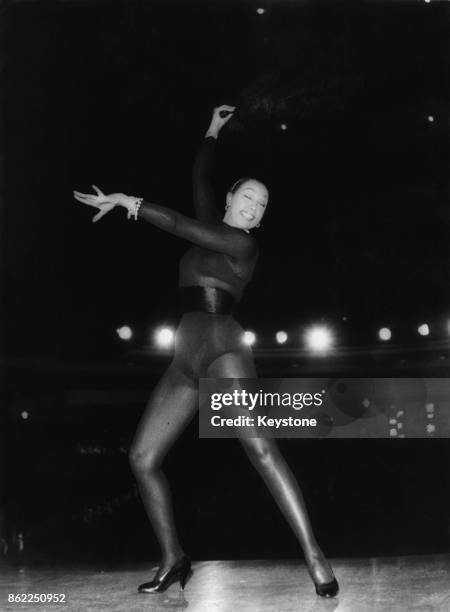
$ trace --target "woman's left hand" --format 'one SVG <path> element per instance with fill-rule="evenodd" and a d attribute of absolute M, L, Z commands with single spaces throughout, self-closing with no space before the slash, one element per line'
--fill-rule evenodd
<path fill-rule="evenodd" d="M 222 105 L 213 109 L 213 116 L 209 127 L 207 133 L 207 135 L 213 136 L 217 139 L 219 133 L 222 128 L 231 118 L 236 109 L 235 106 L 226 105 Z"/>
<path fill-rule="evenodd" d="M 96 222 L 118 205 L 124 205 L 124 202 L 127 197 L 125 194 L 121 193 L 104 194 L 97 186 L 93 185 L 92 186 L 97 195 L 81 193 L 73 190 L 74 198 L 80 202 L 98 209 L 100 211 L 93 217 L 92 221 Z"/>

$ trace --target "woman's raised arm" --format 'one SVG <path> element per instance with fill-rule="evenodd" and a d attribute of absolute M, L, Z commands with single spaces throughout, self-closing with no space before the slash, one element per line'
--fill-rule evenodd
<path fill-rule="evenodd" d="M 212 182 L 212 169 L 216 143 L 219 133 L 222 128 L 230 119 L 235 109 L 235 106 L 222 105 L 214 109 L 211 123 L 206 133 L 195 160 L 192 173 L 193 195 L 195 214 L 200 221 L 211 222 L 220 220 L 220 213 L 217 207 Z"/>

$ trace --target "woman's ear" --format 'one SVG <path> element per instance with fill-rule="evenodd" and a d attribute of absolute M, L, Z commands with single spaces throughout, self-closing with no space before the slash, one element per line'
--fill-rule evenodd
<path fill-rule="evenodd" d="M 230 192 L 229 191 L 226 195 L 226 209 L 229 208 L 229 207 L 231 204 L 232 195 L 234 195 Z"/>

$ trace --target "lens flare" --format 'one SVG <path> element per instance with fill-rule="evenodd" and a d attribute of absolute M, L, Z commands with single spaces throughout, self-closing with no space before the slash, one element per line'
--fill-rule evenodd
<path fill-rule="evenodd" d="M 129 340 L 132 338 L 133 334 L 131 328 L 128 326 L 123 326 L 119 328 L 116 331 L 120 339 L 125 340 Z"/>
<path fill-rule="evenodd" d="M 156 331 L 155 336 L 156 344 L 161 348 L 169 348 L 173 345 L 174 341 L 174 337 L 175 337 L 173 329 L 165 327 L 161 327 Z"/>
<path fill-rule="evenodd" d="M 378 335 L 379 339 L 383 341 L 387 341 L 391 339 L 392 335 L 391 331 L 389 328 L 385 327 L 379 330 Z"/>
<path fill-rule="evenodd" d="M 430 330 L 428 324 L 425 323 L 418 326 L 417 330 L 420 336 L 428 336 L 430 332 Z"/>
<path fill-rule="evenodd" d="M 305 337 L 305 341 L 308 348 L 312 351 L 318 353 L 324 353 L 328 352 L 331 348 L 333 344 L 334 340 L 333 335 L 331 331 L 328 327 L 324 326 L 314 326 L 306 331 Z"/>
<path fill-rule="evenodd" d="M 287 333 L 284 331 L 278 331 L 276 334 L 276 340 L 278 344 L 283 344 L 287 341 L 288 337 Z"/>
<path fill-rule="evenodd" d="M 251 331 L 245 331 L 243 337 L 243 341 L 246 345 L 251 346 L 256 343 L 256 338 L 255 334 Z"/>

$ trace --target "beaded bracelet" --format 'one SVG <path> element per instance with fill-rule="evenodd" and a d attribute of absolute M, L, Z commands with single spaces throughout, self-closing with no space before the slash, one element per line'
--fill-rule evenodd
<path fill-rule="evenodd" d="M 128 210 L 127 214 L 127 218 L 128 220 L 134 217 L 134 220 L 137 221 L 138 215 L 138 213 L 143 201 L 143 198 L 136 198 L 135 201 Z"/>

